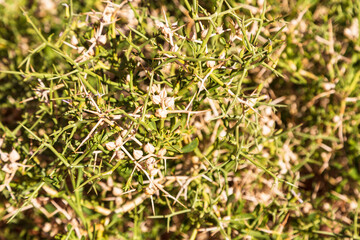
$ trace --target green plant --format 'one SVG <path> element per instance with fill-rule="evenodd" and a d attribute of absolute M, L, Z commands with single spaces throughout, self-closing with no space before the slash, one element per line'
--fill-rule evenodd
<path fill-rule="evenodd" d="M 349 1 L 332 1 L 325 7 L 320 1 L 258 1 L 247 4 L 229 0 L 199 1 L 124 1 L 120 3 L 89 1 L 69 1 L 54 11 L 54 1 L 38 0 L 39 6 L 26 6 L 26 1 L 5 2 L 0 9 L 3 18 L 0 22 L 0 82 L 0 134 L 0 191 L 1 238 L 114 239 L 202 239 L 271 239 L 358 238 L 356 193 L 350 190 L 358 186 L 357 160 L 358 118 L 357 114 L 358 54 L 349 55 L 359 49 L 359 37 L 355 30 L 359 6 Z M 347 9 L 346 14 L 338 9 Z"/>

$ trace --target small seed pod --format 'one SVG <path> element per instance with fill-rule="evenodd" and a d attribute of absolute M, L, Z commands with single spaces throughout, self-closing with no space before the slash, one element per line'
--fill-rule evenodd
<path fill-rule="evenodd" d="M 119 150 L 117 151 L 116 152 L 116 158 L 120 160 L 124 158 L 125 157 L 125 153 L 123 151 Z"/>
<path fill-rule="evenodd" d="M 155 104 L 160 104 L 161 102 L 161 97 L 158 95 L 153 95 L 152 98 L 152 102 Z"/>
<path fill-rule="evenodd" d="M 163 148 L 159 150 L 158 155 L 158 156 L 162 157 L 165 156 L 165 155 L 167 151 L 165 148 Z"/>
<path fill-rule="evenodd" d="M 168 111 L 165 109 L 159 108 L 161 109 L 157 109 L 155 113 L 155 116 L 159 118 L 164 119 L 167 117 Z"/>
<path fill-rule="evenodd" d="M 105 144 L 106 149 L 110 151 L 114 150 L 116 148 L 116 144 L 113 142 L 109 142 Z"/>
<path fill-rule="evenodd" d="M 165 102 L 164 102 L 166 107 L 169 108 L 174 109 L 175 101 L 174 97 L 166 97 Z"/>
<path fill-rule="evenodd" d="M 145 145 L 144 146 L 144 151 L 149 154 L 151 154 L 155 152 L 155 148 L 152 144 L 148 143 Z"/>
<path fill-rule="evenodd" d="M 98 38 L 98 42 L 103 45 L 105 45 L 107 40 L 106 37 L 106 35 L 100 35 Z"/>
<path fill-rule="evenodd" d="M 10 154 L 9 157 L 9 158 L 11 162 L 15 162 L 19 160 L 20 159 L 20 155 L 18 153 L 15 149 L 13 149 Z"/>
<path fill-rule="evenodd" d="M 140 159 L 143 155 L 143 151 L 141 150 L 134 150 L 133 153 L 133 155 L 136 160 Z"/>
<path fill-rule="evenodd" d="M 123 140 L 121 136 L 122 135 L 119 135 L 115 142 L 116 147 L 117 146 L 121 146 L 123 144 Z"/>

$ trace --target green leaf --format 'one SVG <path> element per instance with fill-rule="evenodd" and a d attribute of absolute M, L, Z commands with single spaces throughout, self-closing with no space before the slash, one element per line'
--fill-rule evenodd
<path fill-rule="evenodd" d="M 196 139 L 185 146 L 180 150 L 184 153 L 188 153 L 191 152 L 196 149 L 199 143 L 199 141 L 196 137 Z"/>

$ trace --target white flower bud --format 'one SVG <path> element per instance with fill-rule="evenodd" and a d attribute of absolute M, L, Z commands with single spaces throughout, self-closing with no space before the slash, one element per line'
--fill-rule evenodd
<path fill-rule="evenodd" d="M 119 135 L 115 142 L 116 147 L 117 146 L 121 146 L 123 144 L 123 140 L 121 136 Z"/>
<path fill-rule="evenodd" d="M 152 144 L 148 143 L 145 145 L 144 146 L 144 151 L 149 154 L 153 154 L 155 152 L 155 148 Z"/>
<path fill-rule="evenodd" d="M 165 148 L 163 148 L 159 150 L 158 155 L 161 157 L 165 156 L 165 155 L 167 151 Z"/>
<path fill-rule="evenodd" d="M 165 102 L 165 106 L 168 108 L 174 109 L 175 102 L 174 97 L 166 97 Z"/>
<path fill-rule="evenodd" d="M 155 113 L 155 116 L 159 118 L 164 119 L 167 117 L 168 111 L 165 109 L 159 108 L 161 109 L 157 109 Z"/>
<path fill-rule="evenodd" d="M 167 93 L 165 88 L 164 87 L 162 91 L 161 89 L 160 95 L 159 93 L 161 99 L 163 100 L 167 97 Z"/>
<path fill-rule="evenodd" d="M 141 158 L 142 158 L 143 154 L 143 151 L 141 150 L 134 150 L 133 153 L 134 158 L 137 160 Z"/>
<path fill-rule="evenodd" d="M 18 153 L 15 149 L 13 149 L 10 154 L 9 157 L 9 158 L 11 162 L 15 162 L 19 160 L 20 159 L 20 155 Z"/>
<path fill-rule="evenodd" d="M 111 151 L 115 149 L 116 148 L 116 144 L 113 142 L 109 142 L 105 144 L 107 150 Z"/>
<path fill-rule="evenodd" d="M 100 35 L 98 38 L 98 42 L 103 45 L 105 45 L 107 40 L 106 37 L 106 35 Z"/>
<path fill-rule="evenodd" d="M 117 151 L 116 152 L 116 158 L 120 160 L 124 158 L 125 157 L 125 153 L 123 151 L 119 150 Z"/>
<path fill-rule="evenodd" d="M 152 102 L 155 104 L 160 104 L 161 102 L 161 97 L 158 95 L 153 95 L 152 98 Z"/>

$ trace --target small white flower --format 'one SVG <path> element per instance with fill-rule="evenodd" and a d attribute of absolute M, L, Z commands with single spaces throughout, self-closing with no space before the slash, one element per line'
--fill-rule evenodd
<path fill-rule="evenodd" d="M 105 45 L 107 40 L 106 37 L 106 35 L 100 35 L 98 38 L 98 42 L 103 45 Z"/>
<path fill-rule="evenodd" d="M 153 103 L 156 104 L 160 104 L 161 102 L 161 97 L 158 95 L 153 95 L 152 98 Z"/>
<path fill-rule="evenodd" d="M 160 96 L 161 100 L 163 100 L 167 97 L 167 93 L 165 88 L 163 88 L 163 91 L 162 89 L 159 95 Z"/>
<path fill-rule="evenodd" d="M 151 170 L 150 171 L 150 176 L 155 176 L 159 171 L 159 169 L 155 168 Z"/>
<path fill-rule="evenodd" d="M 90 48 L 88 51 L 88 53 L 90 56 L 94 56 L 95 54 L 94 50 L 92 49 L 94 48 Z"/>
<path fill-rule="evenodd" d="M 335 88 L 336 85 L 334 83 L 326 82 L 327 83 L 323 83 L 323 88 L 325 91 L 329 91 Z"/>
<path fill-rule="evenodd" d="M 269 136 L 271 133 L 271 128 L 269 126 L 265 125 L 262 127 L 262 134 L 265 136 Z"/>
<path fill-rule="evenodd" d="M 159 108 L 161 109 L 157 109 L 155 113 L 155 116 L 159 118 L 164 119 L 167 117 L 168 111 L 165 109 Z"/>
<path fill-rule="evenodd" d="M 266 107 L 264 113 L 266 114 L 264 115 L 271 116 L 272 114 L 272 108 L 270 107 Z"/>
<path fill-rule="evenodd" d="M 158 155 L 161 157 L 165 156 L 165 155 L 167 151 L 165 148 L 163 148 L 159 150 Z"/>
<path fill-rule="evenodd" d="M 216 64 L 216 62 L 214 61 L 208 61 L 207 60 L 206 65 L 208 68 L 213 68 Z"/>
<path fill-rule="evenodd" d="M 136 160 L 140 159 L 143 155 L 143 151 L 141 150 L 134 150 L 133 153 L 133 155 Z"/>
<path fill-rule="evenodd" d="M 160 92 L 160 88 L 157 84 L 153 84 L 151 88 L 151 91 L 153 94 L 158 93 Z"/>
<path fill-rule="evenodd" d="M 88 39 L 89 42 L 93 44 L 96 40 L 93 36 L 89 41 Z"/>
<path fill-rule="evenodd" d="M 206 29 L 202 31 L 201 34 L 201 38 L 204 39 L 205 39 L 206 36 L 208 32 L 208 29 Z"/>
<path fill-rule="evenodd" d="M 340 116 L 336 115 L 333 117 L 333 122 L 336 123 L 340 122 L 341 119 Z"/>
<path fill-rule="evenodd" d="M 146 165 L 153 165 L 157 162 L 156 161 L 154 157 L 151 157 L 146 160 Z"/>
<path fill-rule="evenodd" d="M 144 151 L 149 154 L 153 154 L 155 152 L 155 148 L 152 144 L 148 143 L 145 145 L 144 146 Z"/>
<path fill-rule="evenodd" d="M 117 151 L 116 152 L 116 158 L 120 160 L 124 158 L 125 157 L 125 153 L 123 151 L 119 150 Z"/>
<path fill-rule="evenodd" d="M 71 44 L 75 46 L 79 43 L 75 35 L 74 34 L 71 38 Z"/>
<path fill-rule="evenodd" d="M 20 155 L 18 153 L 15 149 L 13 149 L 10 154 L 9 157 L 9 158 L 11 162 L 15 162 L 19 160 L 20 159 Z"/>
<path fill-rule="evenodd" d="M 270 119 L 267 123 L 267 125 L 271 128 L 273 128 L 275 125 L 275 121 L 272 119 Z"/>
<path fill-rule="evenodd" d="M 5 152 L 1 152 L 0 150 L 0 157 L 3 162 L 7 162 L 9 159 L 9 154 Z"/>
<path fill-rule="evenodd" d="M 225 138 L 227 134 L 226 130 L 222 130 L 219 135 L 220 140 L 221 139 L 224 139 Z"/>
<path fill-rule="evenodd" d="M 119 196 L 123 193 L 122 189 L 118 187 L 114 187 L 112 192 L 114 196 Z"/>
<path fill-rule="evenodd" d="M 122 135 L 119 135 L 115 142 L 116 147 L 117 146 L 121 146 L 123 144 L 123 140 L 121 136 Z"/>
<path fill-rule="evenodd" d="M 77 48 L 77 51 L 80 55 L 83 51 L 84 53 L 85 48 L 82 46 L 81 46 Z"/>
<path fill-rule="evenodd" d="M 109 142 L 105 144 L 105 145 L 107 149 L 107 150 L 111 151 L 115 149 L 116 148 L 116 144 L 113 142 Z"/>
<path fill-rule="evenodd" d="M 156 193 L 156 191 L 155 187 L 151 185 L 152 186 L 147 187 L 145 190 L 145 194 L 150 195 L 152 195 Z"/>
<path fill-rule="evenodd" d="M 174 109 L 175 101 L 174 97 L 167 97 L 165 98 L 165 102 L 164 102 L 166 107 L 169 108 Z"/>

